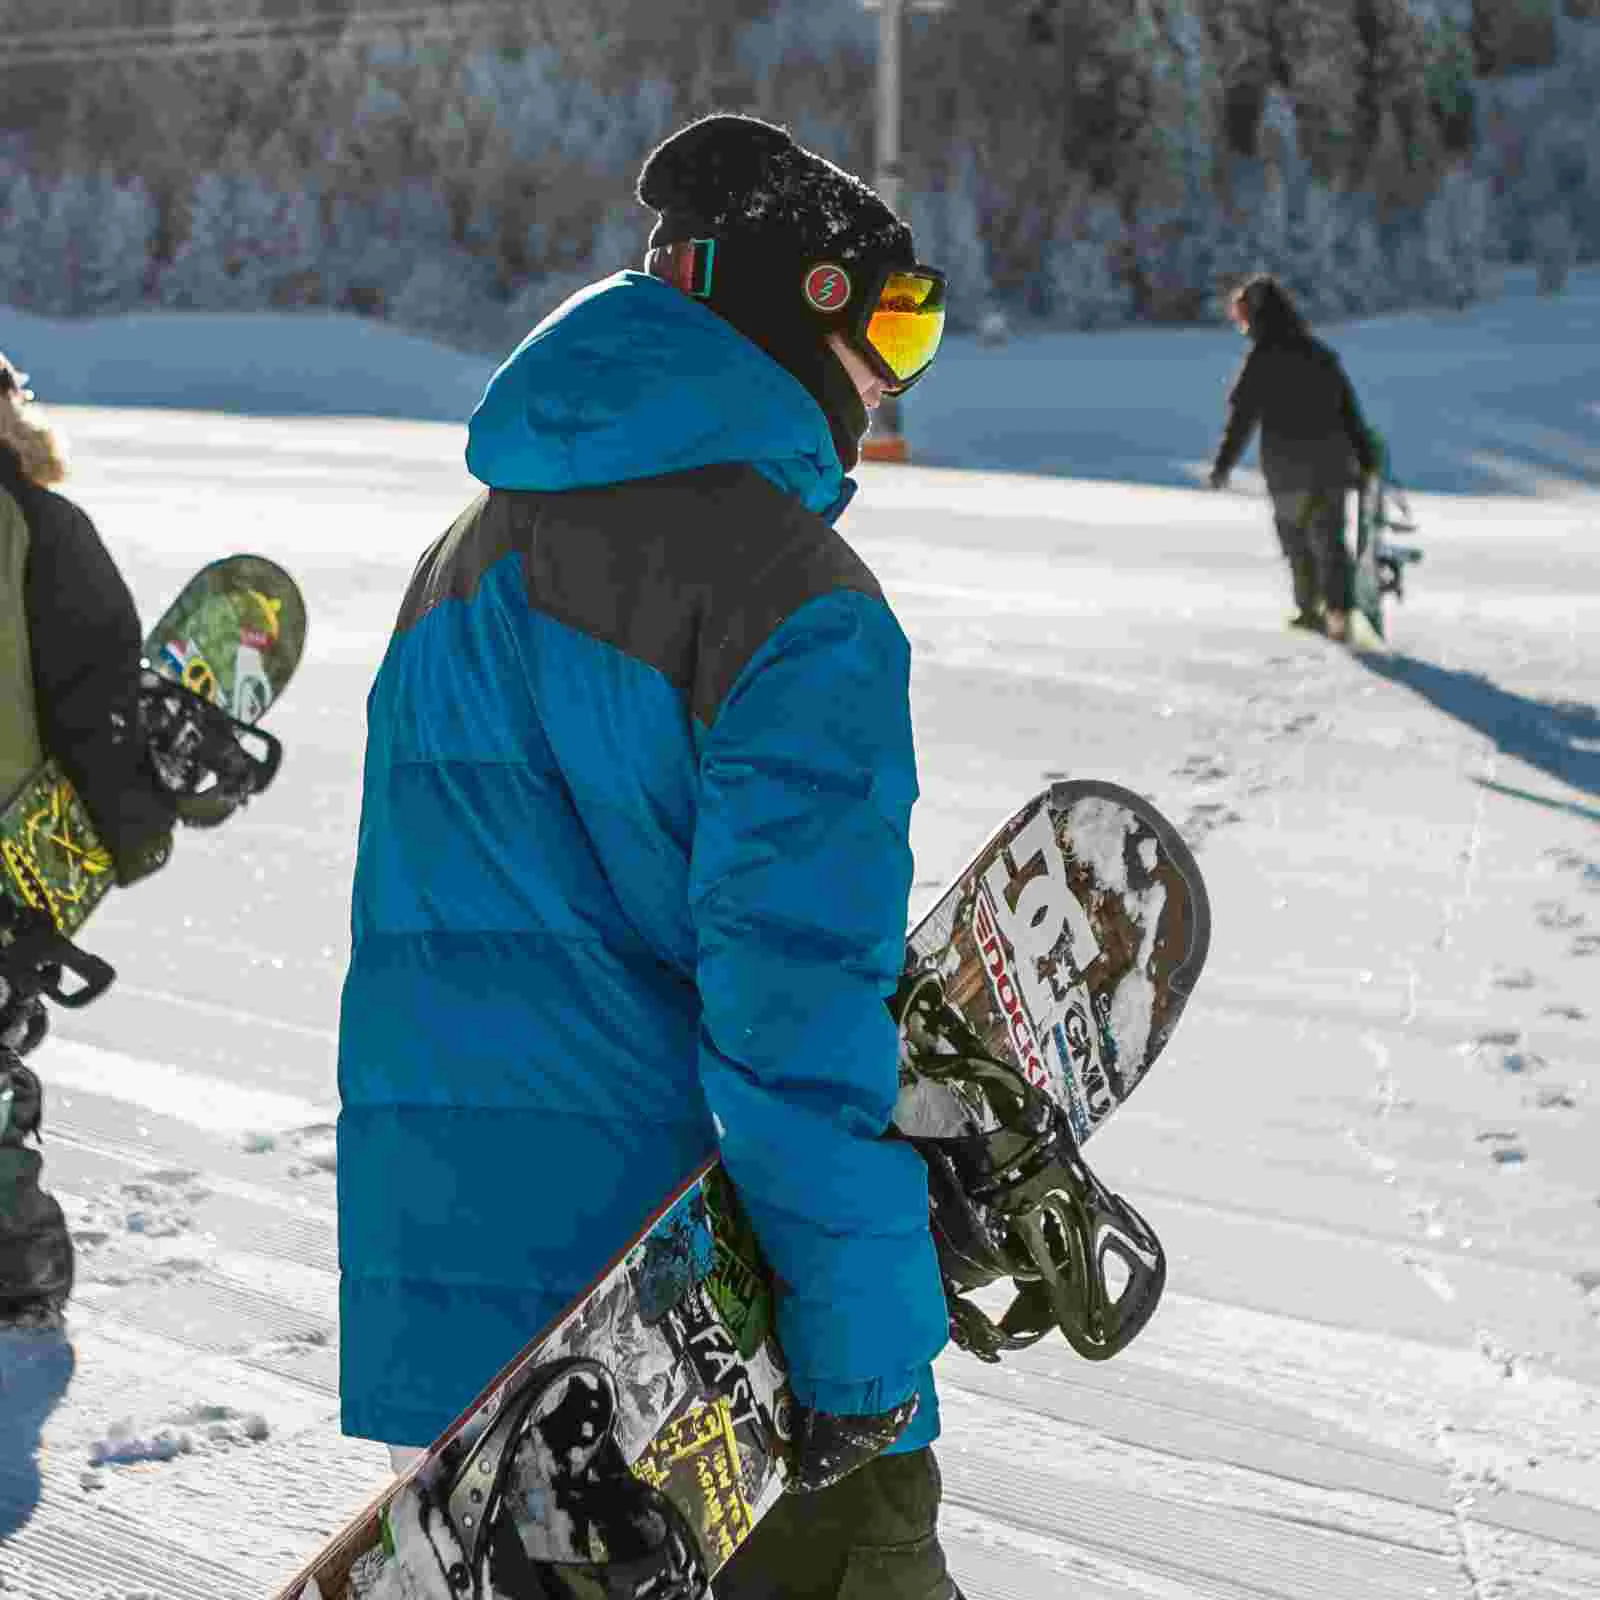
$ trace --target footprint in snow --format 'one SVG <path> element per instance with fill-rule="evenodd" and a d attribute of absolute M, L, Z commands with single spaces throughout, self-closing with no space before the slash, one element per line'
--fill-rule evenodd
<path fill-rule="evenodd" d="M 1491 1130 L 1476 1135 L 1476 1143 L 1494 1145 L 1489 1153 L 1492 1160 L 1501 1167 L 1519 1167 L 1527 1158 L 1527 1154 L 1520 1142 L 1520 1136 L 1514 1132 Z"/>
<path fill-rule="evenodd" d="M 1554 1003 L 1543 1006 L 1543 1013 L 1566 1020 L 1579 1022 L 1587 1020 L 1588 1014 L 1582 1007 L 1568 1003 Z"/>
<path fill-rule="evenodd" d="M 1513 1047 L 1521 1041 L 1521 1031 L 1516 1029 L 1491 1029 L 1479 1033 L 1472 1042 L 1471 1048 L 1478 1049 L 1489 1047 Z"/>
<path fill-rule="evenodd" d="M 1533 988 L 1537 982 L 1534 972 L 1525 968 L 1497 968 L 1492 971 L 1489 981 L 1493 987 L 1511 990 L 1524 990 Z"/>
<path fill-rule="evenodd" d="M 1548 1060 L 1536 1052 L 1524 1050 L 1514 1050 L 1504 1053 L 1500 1063 L 1502 1070 L 1513 1075 L 1520 1075 L 1540 1072 L 1548 1066 Z"/>
<path fill-rule="evenodd" d="M 230 1406 L 202 1404 L 184 1408 L 156 1420 L 150 1427 L 140 1427 L 130 1419 L 117 1420 L 89 1448 L 90 1467 L 122 1466 L 173 1460 L 185 1455 L 210 1453 L 265 1441 L 271 1433 L 267 1422 L 259 1413 L 243 1413 Z"/>
<path fill-rule="evenodd" d="M 1584 957 L 1600 955 L 1600 933 L 1586 933 L 1577 935 L 1570 946 L 1570 953 L 1575 956 Z"/>
<path fill-rule="evenodd" d="M 1185 815 L 1179 831 L 1192 850 L 1198 850 L 1210 834 L 1221 828 L 1242 821 L 1241 814 L 1222 802 L 1203 802 L 1190 807 Z"/>
<path fill-rule="evenodd" d="M 285 1134 L 283 1142 L 296 1154 L 288 1169 L 289 1176 L 298 1178 L 317 1173 L 333 1174 L 337 1169 L 335 1125 L 331 1124 L 314 1124 Z"/>
<path fill-rule="evenodd" d="M 1542 1072 L 1548 1065 L 1548 1061 L 1536 1052 L 1523 1047 L 1523 1033 L 1517 1029 L 1505 1028 L 1484 1030 L 1475 1036 L 1471 1042 L 1459 1047 L 1462 1054 L 1490 1057 L 1501 1071 L 1514 1075 Z"/>
<path fill-rule="evenodd" d="M 1575 1095 L 1568 1089 L 1556 1085 L 1539 1091 L 1535 1100 L 1537 1108 L 1543 1110 L 1568 1110 L 1577 1109 L 1578 1101 Z"/>
<path fill-rule="evenodd" d="M 1573 911 L 1562 901 L 1540 901 L 1535 908 L 1535 919 L 1541 927 L 1554 931 L 1569 931 L 1583 926 L 1587 920 L 1583 913 Z"/>
<path fill-rule="evenodd" d="M 1556 869 L 1573 873 L 1577 878 L 1583 890 L 1588 893 L 1600 893 L 1600 865 L 1577 851 L 1566 847 L 1554 847 L 1543 852 L 1545 857 Z"/>
<path fill-rule="evenodd" d="M 1212 753 L 1204 752 L 1192 755 L 1173 771 L 1172 775 L 1198 782 L 1217 782 L 1231 775 L 1231 768 L 1223 758 Z"/>
<path fill-rule="evenodd" d="M 297 1331 L 284 1336 L 272 1339 L 251 1347 L 245 1354 L 251 1358 L 302 1356 L 313 1352 L 327 1349 L 333 1341 L 335 1331 L 328 1327 L 317 1327 Z"/>
<path fill-rule="evenodd" d="M 1312 711 L 1302 711 L 1289 716 L 1268 733 L 1268 738 L 1279 739 L 1311 732 L 1317 729 L 1321 723 L 1320 715 Z"/>

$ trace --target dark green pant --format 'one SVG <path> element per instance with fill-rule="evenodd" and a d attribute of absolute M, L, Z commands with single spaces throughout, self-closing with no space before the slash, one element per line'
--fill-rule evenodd
<path fill-rule="evenodd" d="M 1339 484 L 1301 489 L 1275 489 L 1272 494 L 1276 532 L 1291 572 L 1295 605 L 1303 612 L 1313 611 L 1319 603 L 1329 610 L 1344 610 L 1348 608 L 1351 571 L 1345 536 L 1346 490 Z"/>
<path fill-rule="evenodd" d="M 812 1494 L 785 1494 L 713 1583 L 715 1600 L 960 1600 L 936 1534 L 942 1480 L 931 1448 L 909 1453 L 879 1456 L 832 1487 Z"/>

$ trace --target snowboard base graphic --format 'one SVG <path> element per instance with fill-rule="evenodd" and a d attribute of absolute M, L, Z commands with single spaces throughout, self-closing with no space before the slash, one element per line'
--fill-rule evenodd
<path fill-rule="evenodd" d="M 1415 533 L 1416 525 L 1403 492 L 1386 477 L 1389 450 L 1379 434 L 1368 429 L 1381 468 L 1362 483 L 1358 498 L 1357 545 L 1351 571 L 1349 609 L 1363 619 L 1375 637 L 1374 643 L 1381 648 L 1387 640 L 1383 604 L 1386 594 L 1403 600 L 1406 570 L 1423 559 L 1423 552 L 1417 545 L 1392 539 L 1393 533 Z"/>
<path fill-rule="evenodd" d="M 538 1573 L 555 1567 L 577 1593 L 701 1595 L 787 1486 L 793 1410 L 765 1266 L 732 1186 L 713 1156 L 691 1175 L 576 1301 L 512 1360 L 410 1471 L 388 1487 L 279 1592 L 278 1600 L 472 1600 L 542 1594 Z M 1064 1109 L 1080 1144 L 1138 1087 L 1169 1040 L 1207 955 L 1211 913 L 1193 856 L 1151 803 L 1109 782 L 1061 782 L 1033 798 L 1001 826 L 908 936 L 905 973 L 912 984 L 931 977 L 986 1047 Z M 914 1053 L 903 1048 L 896 1128 L 912 1138 L 951 1138 L 986 1125 L 983 1104 L 917 1072 Z"/>
<path fill-rule="evenodd" d="M 244 792 L 259 792 L 277 771 L 278 742 L 253 727 L 285 688 L 301 657 L 306 627 L 305 606 L 296 584 L 283 569 L 260 555 L 234 555 L 209 564 L 191 579 L 145 636 L 141 707 L 153 761 L 170 787 L 196 804 L 195 820 L 206 821 L 207 795 L 217 795 L 211 809 L 219 822 Z M 64 951 L 115 882 L 114 866 L 82 801 L 58 761 L 45 761 L 0 803 L 0 893 L 12 901 L 17 917 L 50 928 Z"/>

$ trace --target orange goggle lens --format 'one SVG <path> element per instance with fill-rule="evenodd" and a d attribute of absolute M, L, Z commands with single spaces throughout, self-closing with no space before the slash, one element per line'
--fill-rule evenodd
<path fill-rule="evenodd" d="M 916 273 L 898 272 L 889 274 L 864 330 L 865 342 L 901 383 L 912 380 L 930 364 L 939 349 L 945 324 L 945 289 L 941 279 Z"/>

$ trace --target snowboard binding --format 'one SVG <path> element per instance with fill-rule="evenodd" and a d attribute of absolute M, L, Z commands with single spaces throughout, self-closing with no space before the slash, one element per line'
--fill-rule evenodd
<path fill-rule="evenodd" d="M 965 1111 L 966 1131 L 938 1135 L 902 1134 L 923 1154 L 929 1173 L 931 1227 L 945 1282 L 953 1342 L 983 1360 L 996 1363 L 1004 1351 L 1026 1348 L 1056 1328 L 1086 1360 L 1106 1360 L 1127 1347 L 1152 1318 L 1167 1280 L 1164 1250 L 1150 1227 L 1130 1204 L 1107 1190 L 1085 1163 L 1063 1108 L 1013 1066 L 990 1055 L 945 995 L 943 981 L 932 971 L 905 978 L 891 1003 L 901 1033 L 905 1063 L 914 1077 L 945 1087 Z M 966 1296 L 1007 1276 L 1017 1294 L 997 1324 Z"/>
<path fill-rule="evenodd" d="M 6 863 L 14 875 L 21 874 L 19 886 L 30 902 L 25 905 L 0 892 L 0 1043 L 13 1033 L 23 1042 L 12 1046 L 24 1055 L 41 1041 L 47 1028 L 47 1018 L 37 999 L 42 995 L 67 1009 L 78 1009 L 92 1002 L 112 984 L 116 972 L 109 964 L 81 949 L 59 931 L 45 906 L 49 903 L 42 885 L 35 882 L 20 859 Z"/>
<path fill-rule="evenodd" d="M 705 1600 L 711 1588 L 696 1541 L 682 1515 L 667 1497 L 631 1474 L 616 1439 L 619 1397 L 610 1371 L 590 1359 L 557 1360 L 458 1457 L 446 1452 L 441 1480 L 430 1497 L 442 1510 L 447 1530 L 436 1530 L 430 1541 L 452 1596 L 473 1600 L 509 1595 L 569 1600 Z"/>
<path fill-rule="evenodd" d="M 147 666 L 140 673 L 140 704 L 151 762 L 162 784 L 174 795 L 179 820 L 192 827 L 215 827 L 271 784 L 282 760 L 282 743 L 260 727 L 234 717 L 201 694 Z"/>
<path fill-rule="evenodd" d="M 1393 594 L 1397 600 L 1404 600 L 1404 573 L 1406 567 L 1422 560 L 1422 551 L 1415 546 L 1395 544 L 1380 540 L 1375 552 L 1380 594 Z"/>

